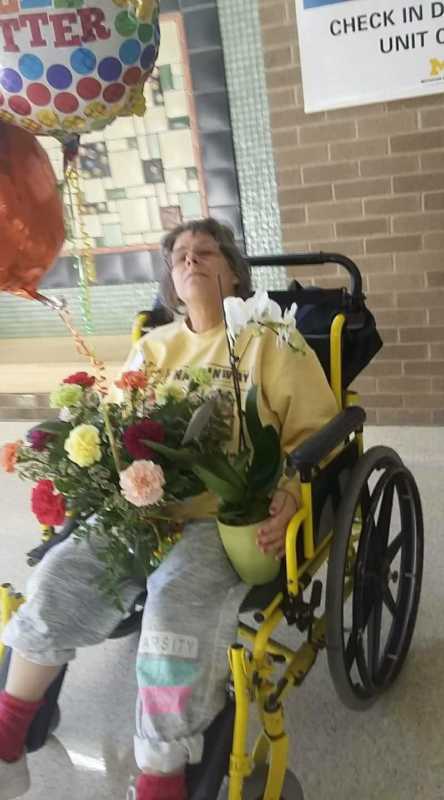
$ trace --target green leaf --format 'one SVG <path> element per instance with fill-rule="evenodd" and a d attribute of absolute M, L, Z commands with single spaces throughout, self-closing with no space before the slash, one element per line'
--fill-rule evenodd
<path fill-rule="evenodd" d="M 213 453 L 211 454 L 204 454 L 196 455 L 195 463 L 207 470 L 212 472 L 217 476 L 235 486 L 242 485 L 246 488 L 246 484 L 241 472 L 234 468 L 226 455 Z"/>
<path fill-rule="evenodd" d="M 195 451 L 182 449 L 178 450 L 146 440 L 142 440 L 156 452 L 175 462 L 185 465 L 204 482 L 206 486 L 224 499 L 233 496 L 241 498 L 246 486 L 243 476 L 234 469 L 225 455 L 211 454 L 200 454 Z"/>
<path fill-rule="evenodd" d="M 58 435 L 68 435 L 71 429 L 71 425 L 69 423 L 57 420 L 49 420 L 41 423 L 35 426 L 32 430 L 37 430 L 48 433 Z"/>
<path fill-rule="evenodd" d="M 234 504 L 241 503 L 245 492 L 245 487 L 240 484 L 237 486 L 219 477 L 204 467 L 199 465 L 193 465 L 193 472 L 200 478 L 207 488 L 223 500 Z"/>
<path fill-rule="evenodd" d="M 281 446 L 279 436 L 272 425 L 263 426 L 258 413 L 258 393 L 257 386 L 252 386 L 248 393 L 246 403 L 246 414 L 247 428 L 254 451 L 253 458 L 248 475 L 248 483 L 252 492 L 259 492 L 268 491 L 273 488 L 279 477 L 282 469 L 282 463 Z"/>
<path fill-rule="evenodd" d="M 192 415 L 182 440 L 182 444 L 187 444 L 194 439 L 198 440 L 201 436 L 204 430 L 208 427 L 216 405 L 214 399 L 208 400 L 195 411 Z"/>
<path fill-rule="evenodd" d="M 222 505 L 218 512 L 218 518 L 221 522 L 232 525 L 248 525 L 256 523 L 266 519 L 269 515 L 270 497 L 266 496 L 262 496 L 248 497 L 242 505 L 238 506 L 227 504 Z"/>
<path fill-rule="evenodd" d="M 254 491 L 261 490 L 271 487 L 282 469 L 282 457 L 279 437 L 274 427 L 270 425 L 265 427 L 256 442 L 256 446 L 249 474 L 249 485 Z"/>
<path fill-rule="evenodd" d="M 248 432 L 252 443 L 255 448 L 256 439 L 257 440 L 262 432 L 263 428 L 258 412 L 257 405 L 257 399 L 258 391 L 257 386 L 253 385 L 248 392 L 246 399 L 245 410 L 245 414 Z"/>
<path fill-rule="evenodd" d="M 233 456 L 233 461 L 232 461 L 234 469 L 241 475 L 245 475 L 250 461 L 251 453 L 249 450 L 245 450 Z"/>
<path fill-rule="evenodd" d="M 191 466 L 193 460 L 195 456 L 195 452 L 189 449 L 182 448 L 180 449 L 171 448 L 156 442 L 146 439 L 139 440 L 149 447 L 155 452 L 157 452 L 173 462 L 177 461 Z"/>

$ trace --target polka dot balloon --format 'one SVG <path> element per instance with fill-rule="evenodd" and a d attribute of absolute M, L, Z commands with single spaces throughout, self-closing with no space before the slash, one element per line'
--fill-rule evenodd
<path fill-rule="evenodd" d="M 32 133 L 56 135 L 62 142 L 70 136 L 103 127 L 118 116 L 144 112 L 143 84 L 153 70 L 159 49 L 159 0 L 2 0 L 2 14 L 8 13 L 8 25 L 0 26 L 0 121 L 16 125 Z"/>

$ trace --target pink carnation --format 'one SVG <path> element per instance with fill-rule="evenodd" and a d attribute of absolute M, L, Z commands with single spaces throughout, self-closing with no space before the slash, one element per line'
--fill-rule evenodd
<path fill-rule="evenodd" d="M 162 498 L 164 493 L 163 488 L 165 481 L 165 477 L 162 468 L 151 461 L 143 460 L 139 460 L 120 473 L 120 483 L 123 496 L 132 504 L 138 507 L 142 507 L 157 504 Z"/>

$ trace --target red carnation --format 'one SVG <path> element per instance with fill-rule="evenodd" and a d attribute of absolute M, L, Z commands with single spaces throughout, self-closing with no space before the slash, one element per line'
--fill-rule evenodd
<path fill-rule="evenodd" d="M 40 523 L 44 525 L 55 526 L 63 524 L 65 517 L 66 507 L 63 495 L 54 493 L 54 485 L 51 480 L 40 480 L 33 489 L 31 501 L 32 510 Z"/>
<path fill-rule="evenodd" d="M 63 383 L 70 384 L 75 384 L 84 388 L 89 388 L 93 386 L 95 382 L 95 377 L 94 377 L 83 371 L 76 373 L 69 376 L 63 380 Z"/>
<path fill-rule="evenodd" d="M 149 445 L 145 444 L 144 440 L 150 440 L 154 442 L 163 443 L 165 436 L 165 431 L 163 425 L 155 421 L 145 419 L 128 427 L 123 434 L 123 442 L 128 452 L 136 459 L 143 459 L 152 460 L 155 456 L 155 454 Z"/>

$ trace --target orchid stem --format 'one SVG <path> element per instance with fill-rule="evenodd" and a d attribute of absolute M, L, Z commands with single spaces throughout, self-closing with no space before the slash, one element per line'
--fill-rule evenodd
<path fill-rule="evenodd" d="M 271 330 L 276 336 L 279 336 L 279 332 L 272 324 L 268 323 L 258 322 L 258 326 L 267 329 Z M 287 339 L 286 344 L 292 351 L 297 352 L 302 352 L 305 356 L 305 350 L 301 347 L 296 347 L 290 343 Z"/>
<path fill-rule="evenodd" d="M 222 290 L 222 285 L 220 275 L 218 275 L 218 280 L 219 290 L 226 337 L 228 347 L 230 364 L 234 386 L 234 390 L 238 413 L 239 421 L 239 450 L 243 447 L 246 448 L 246 439 L 243 424 L 243 415 L 241 395 L 239 376 L 236 361 L 236 357 L 232 347 L 228 331 L 227 321 L 225 312 L 224 301 Z"/>
<path fill-rule="evenodd" d="M 106 433 L 109 441 L 114 462 L 118 475 L 120 475 L 121 467 L 120 460 L 112 427 L 109 416 L 108 408 L 104 402 L 101 408 L 104 420 L 105 428 Z"/>

